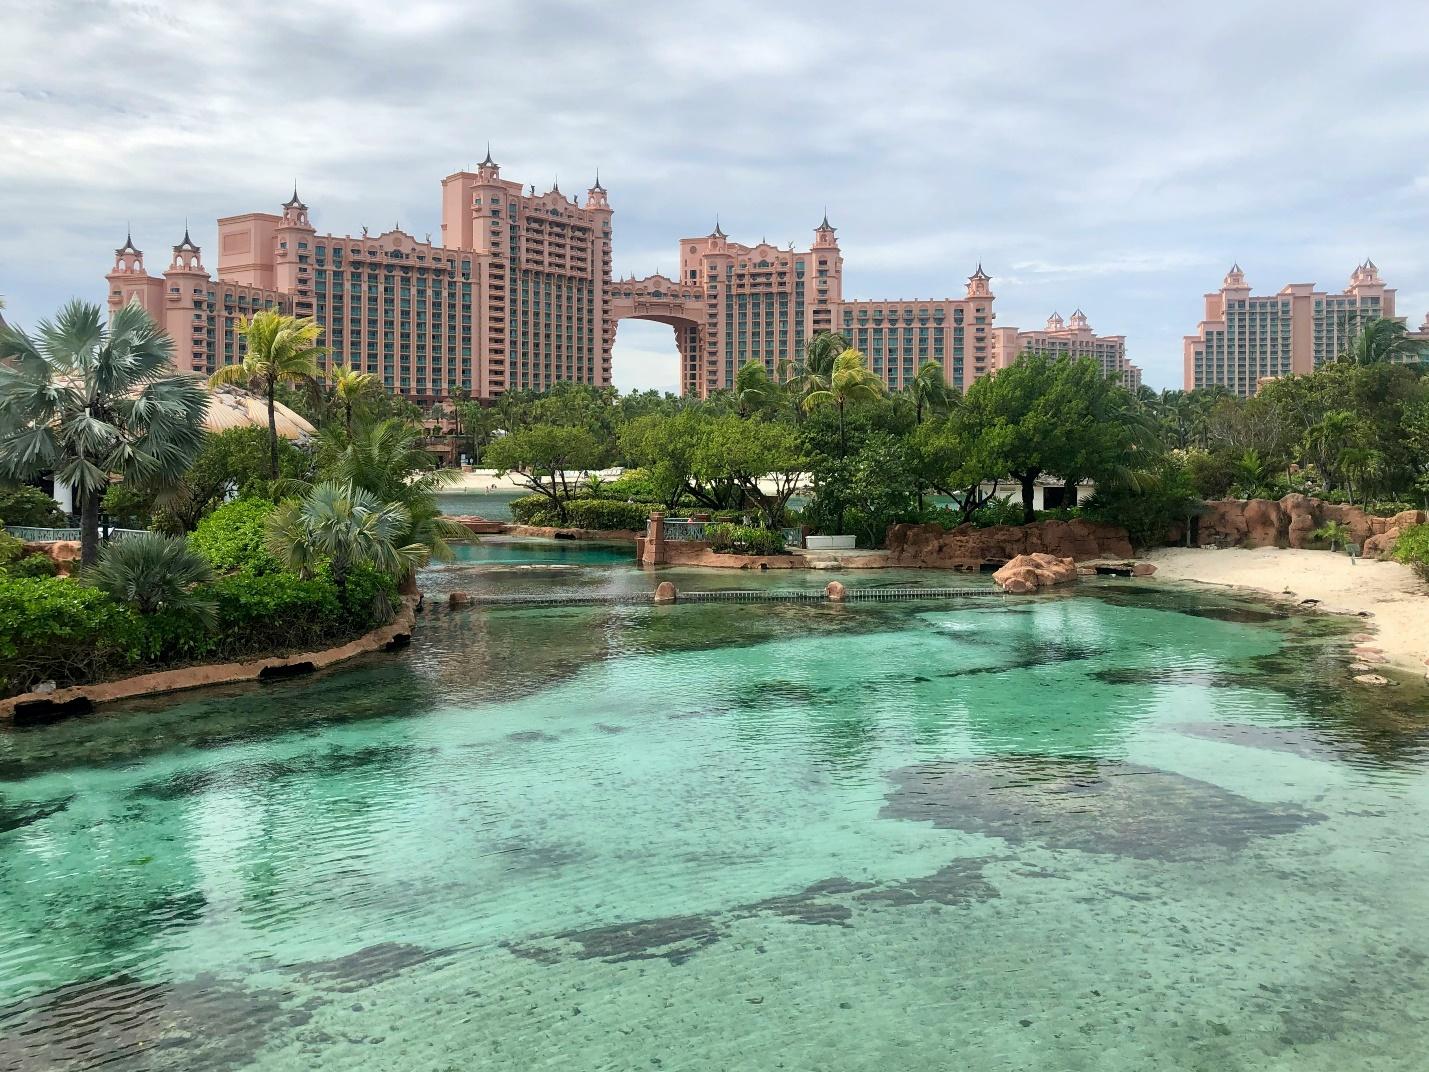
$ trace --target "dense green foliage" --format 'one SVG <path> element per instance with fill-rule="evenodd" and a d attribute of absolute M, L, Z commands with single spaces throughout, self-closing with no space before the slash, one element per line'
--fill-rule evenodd
<path fill-rule="evenodd" d="M 213 623 L 214 603 L 204 588 L 214 580 L 213 570 L 208 561 L 181 538 L 148 532 L 110 541 L 102 549 L 97 564 L 85 570 L 83 580 L 142 615 L 165 614 L 188 617 L 207 626 Z"/>
<path fill-rule="evenodd" d="M 780 532 L 761 528 L 727 523 L 713 523 L 705 527 L 705 536 L 712 550 L 718 552 L 757 556 L 778 554 L 784 551 L 784 543 Z"/>
<path fill-rule="evenodd" d="M 40 489 L 26 485 L 0 484 L 0 524 L 37 527 L 61 527 L 67 524 L 66 515 L 59 508 L 53 497 Z"/>
<path fill-rule="evenodd" d="M 510 508 L 514 520 L 521 524 L 550 527 L 569 526 L 579 528 L 601 530 L 644 530 L 651 507 L 645 504 L 601 498 L 577 498 L 565 502 L 564 520 L 557 513 L 549 498 L 537 494 L 511 501 Z"/>
<path fill-rule="evenodd" d="M 1134 546 L 1141 548 L 1155 547 L 1168 542 L 1175 526 L 1187 526 L 1202 509 L 1202 503 L 1185 468 L 1173 458 L 1167 458 L 1136 487 L 1110 485 L 1101 487 L 1083 506 L 1081 512 L 1083 517 L 1125 527 Z"/>
<path fill-rule="evenodd" d="M 1420 524 L 1407 527 L 1401 533 L 1395 547 L 1394 556 L 1396 560 L 1412 567 L 1421 578 L 1429 581 L 1429 525 Z"/>
<path fill-rule="evenodd" d="M 239 499 L 219 507 L 202 520 L 188 538 L 190 546 L 207 560 L 214 570 L 224 574 L 257 575 L 278 572 L 281 567 L 278 561 L 268 550 L 266 542 L 266 525 L 276 505 L 264 499 Z"/>
<path fill-rule="evenodd" d="M 207 395 L 195 376 L 174 373 L 172 341 L 137 303 L 126 304 L 107 318 L 98 305 L 73 301 L 53 320 L 42 321 L 33 337 L 13 327 L 0 328 L 0 477 L 24 481 L 50 472 L 74 488 L 79 508 L 83 563 L 92 565 L 98 554 L 100 504 L 112 475 L 119 474 L 132 485 L 161 490 L 171 487 L 189 467 L 200 446 Z"/>
<path fill-rule="evenodd" d="M 43 682 L 52 681 L 61 686 L 97 679 L 126 669 L 138 660 L 145 644 L 143 624 L 138 615 L 110 599 L 105 593 L 61 577 L 0 577 L 0 690 L 6 695 L 26 691 Z"/>
<path fill-rule="evenodd" d="M 57 570 L 55 563 L 49 556 L 42 553 L 34 553 L 26 554 L 24 541 L 0 530 L 0 576 L 21 577 L 37 577 L 54 576 Z"/>

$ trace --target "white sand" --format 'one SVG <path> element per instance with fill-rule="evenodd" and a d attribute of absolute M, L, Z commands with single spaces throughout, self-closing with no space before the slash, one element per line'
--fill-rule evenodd
<path fill-rule="evenodd" d="M 1146 556 L 1157 566 L 1156 580 L 1191 581 L 1251 590 L 1296 604 L 1305 599 L 1320 600 L 1318 610 L 1350 614 L 1367 611 L 1366 631 L 1375 635 L 1369 646 L 1381 650 L 1389 663 L 1424 674 L 1429 653 L 1429 587 L 1407 567 L 1398 563 L 1350 559 L 1347 555 L 1314 550 L 1166 548 Z"/>

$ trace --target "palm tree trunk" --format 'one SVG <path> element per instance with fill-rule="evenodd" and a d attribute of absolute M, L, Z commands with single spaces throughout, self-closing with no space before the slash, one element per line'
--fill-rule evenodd
<path fill-rule="evenodd" d="M 100 495 L 96 492 L 80 492 L 81 565 L 85 567 L 93 566 L 97 560 L 99 547 L 99 535 Z"/>
<path fill-rule="evenodd" d="M 278 456 L 275 405 L 275 395 L 276 381 L 269 378 L 266 395 L 269 436 L 269 448 L 270 478 L 274 480 L 278 479 Z"/>
<path fill-rule="evenodd" d="M 1022 500 L 1024 512 L 1024 524 L 1032 524 L 1035 520 L 1034 502 L 1035 498 L 1035 484 L 1036 474 L 1030 472 L 1021 479 Z"/>
<path fill-rule="evenodd" d="M 841 399 L 838 403 L 839 427 L 840 449 L 840 461 L 846 459 L 846 441 L 844 411 L 844 404 Z"/>
<path fill-rule="evenodd" d="M 351 441 L 352 423 L 352 403 L 350 399 L 344 399 L 344 419 L 345 429 L 349 442 Z"/>

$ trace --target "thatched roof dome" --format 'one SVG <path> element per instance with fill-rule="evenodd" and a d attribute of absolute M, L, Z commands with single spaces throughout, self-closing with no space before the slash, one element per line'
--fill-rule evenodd
<path fill-rule="evenodd" d="M 210 389 L 212 397 L 205 416 L 204 427 L 211 432 L 220 432 L 231 428 L 252 426 L 267 427 L 267 411 L 265 401 L 242 389 L 230 385 Z M 317 435 L 316 430 L 306 419 L 280 402 L 275 404 L 275 419 L 278 436 L 301 443 Z"/>

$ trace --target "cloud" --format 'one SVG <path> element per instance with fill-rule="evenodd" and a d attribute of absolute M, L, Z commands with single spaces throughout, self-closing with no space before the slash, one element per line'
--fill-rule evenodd
<path fill-rule="evenodd" d="M 1021 0 L 981 6 L 896 3 L 875 10 L 844 0 L 677 5 L 644 1 L 599 5 L 553 0 L 305 2 L 262 6 L 193 0 L 179 6 L 132 0 L 7 4 L 0 56 L 0 276 L 10 318 L 30 324 L 73 295 L 102 299 L 104 273 L 129 221 L 140 244 L 160 263 L 188 221 L 211 252 L 216 216 L 278 206 L 296 179 L 320 229 L 347 232 L 391 225 L 438 234 L 440 177 L 482 158 L 488 138 L 507 175 L 545 189 L 557 173 L 566 191 L 582 190 L 598 166 L 615 208 L 616 272 L 673 271 L 680 236 L 707 233 L 717 216 L 736 239 L 807 242 L 826 204 L 844 246 L 848 297 L 955 296 L 978 260 L 994 275 L 998 323 L 1037 326 L 1052 308 L 1084 307 L 1099 330 L 1127 334 L 1129 351 L 1157 387 L 1179 382 L 1181 335 L 1195 328 L 1202 296 L 1237 257 L 1262 290 L 1309 278 L 1337 285 L 1356 259 L 1373 256 L 1416 325 L 1429 287 L 1429 259 L 1418 240 L 1429 225 L 1429 85 L 1417 47 L 1426 21 L 1419 0 L 1394 0 L 1354 11 L 1281 0 L 1199 11 L 1098 0 L 1068 6 Z M 623 324 L 615 370 L 643 368 L 653 384 L 672 385 L 673 339 L 653 333 L 628 354 Z"/>

